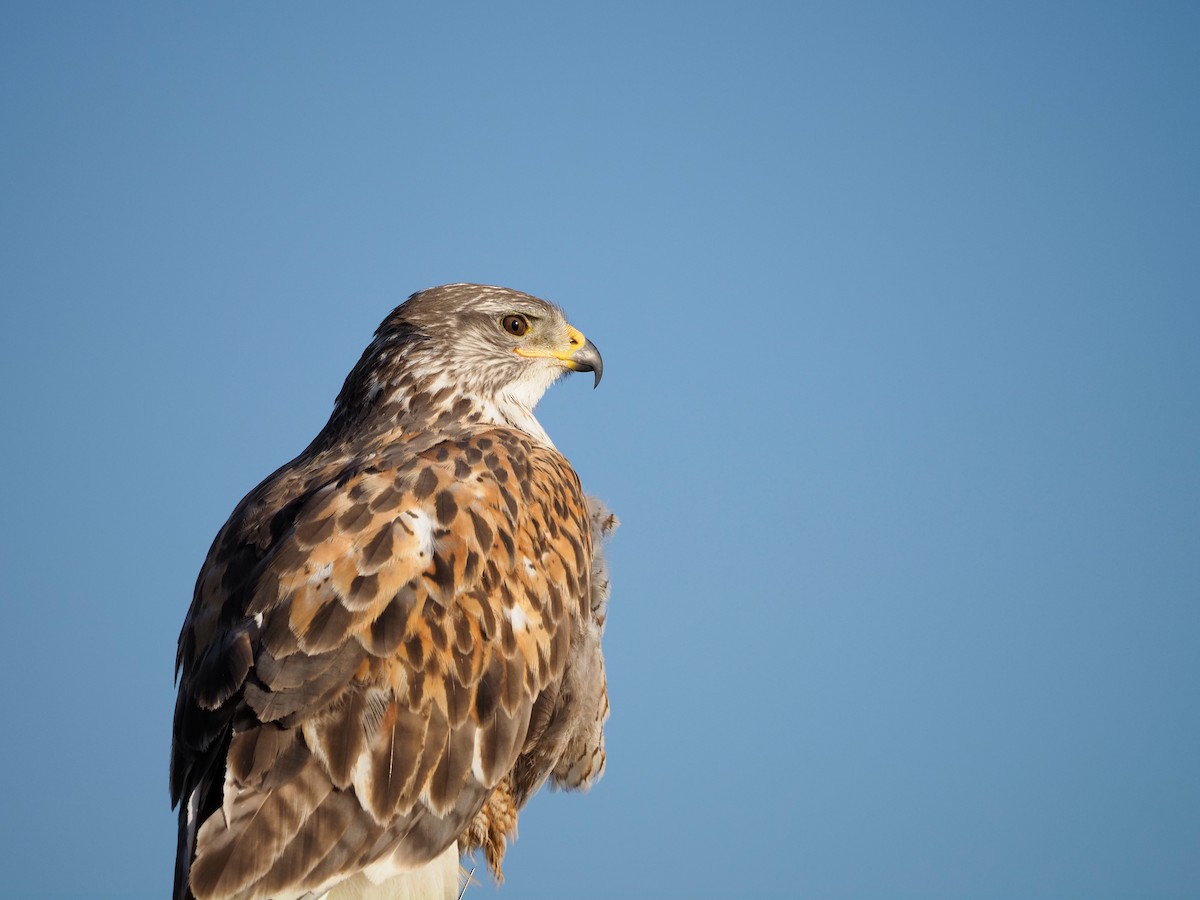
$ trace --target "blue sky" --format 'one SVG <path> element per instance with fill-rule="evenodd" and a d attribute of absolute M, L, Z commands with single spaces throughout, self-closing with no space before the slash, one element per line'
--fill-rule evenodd
<path fill-rule="evenodd" d="M 547 395 L 540 418 L 589 486 L 620 513 L 607 653 L 613 705 L 607 777 L 589 796 L 541 795 L 524 814 L 503 890 L 467 896 L 1158 897 L 1200 896 L 1200 68 L 1200 12 L 1188 3 L 488 4 L 62 3 L 0 7 L 0 265 L 7 514 L 2 517 L 4 730 L 0 822 L 7 888 L 13 896 L 159 898 L 168 891 L 175 839 L 166 786 L 175 639 L 208 543 L 241 495 L 310 440 L 378 321 L 411 291 L 452 280 L 503 284 L 556 300 L 605 354 L 603 386 L 572 378 Z"/>

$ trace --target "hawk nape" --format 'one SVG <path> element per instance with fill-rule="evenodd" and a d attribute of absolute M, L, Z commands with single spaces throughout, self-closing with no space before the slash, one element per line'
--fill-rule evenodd
<path fill-rule="evenodd" d="M 617 524 L 614 516 L 582 492 L 579 479 L 532 414 L 543 392 L 568 369 L 602 375 L 601 356 L 554 305 L 519 292 L 459 283 L 416 293 L 388 316 L 346 380 L 327 425 L 301 454 L 268 477 L 242 500 L 215 539 L 201 570 L 179 641 L 171 772 L 171 799 L 180 809 L 174 897 L 178 899 L 456 897 L 460 854 L 482 847 L 496 877 L 520 807 L 546 780 L 565 788 L 588 788 L 605 764 L 603 726 L 609 708 L 601 645 L 609 588 L 599 543 Z"/>

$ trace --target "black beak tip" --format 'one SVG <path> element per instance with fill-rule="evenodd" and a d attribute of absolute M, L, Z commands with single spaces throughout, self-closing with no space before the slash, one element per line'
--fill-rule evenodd
<path fill-rule="evenodd" d="M 594 375 L 594 389 L 599 385 L 603 372 L 603 361 L 595 345 L 588 340 L 584 347 L 574 355 L 574 366 L 575 371 L 591 371 Z"/>

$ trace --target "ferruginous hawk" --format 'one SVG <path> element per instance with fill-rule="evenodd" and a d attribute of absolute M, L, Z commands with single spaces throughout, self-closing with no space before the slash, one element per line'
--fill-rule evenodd
<path fill-rule="evenodd" d="M 217 535 L 200 573 L 179 641 L 171 771 L 171 800 L 180 807 L 175 898 L 454 898 L 460 881 L 459 854 L 482 847 L 496 876 L 520 806 L 547 780 L 562 788 L 587 788 L 603 771 L 607 693 L 600 642 L 610 590 L 598 543 L 616 526 L 615 516 L 581 492 L 580 480 L 532 414 L 543 392 L 567 370 L 602 373 L 601 356 L 555 305 L 496 286 L 456 284 L 416 293 L 388 316 L 345 382 L 328 423 L 307 448 L 246 495 Z"/>

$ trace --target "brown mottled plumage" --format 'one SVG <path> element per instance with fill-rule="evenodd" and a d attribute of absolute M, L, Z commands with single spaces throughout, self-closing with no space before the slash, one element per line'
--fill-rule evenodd
<path fill-rule="evenodd" d="M 557 726 L 571 734 L 571 743 L 560 758 L 566 768 L 554 768 L 550 784 L 566 790 L 585 789 L 603 774 L 605 760 L 603 725 L 609 714 L 604 664 L 600 646 L 611 588 L 606 561 L 599 548 L 619 524 L 617 517 L 596 498 L 588 497 L 593 547 L 589 602 L 590 615 L 577 620 L 571 656 L 578 662 L 560 690 L 576 688 L 577 693 L 573 704 L 574 722 L 566 716 Z M 518 760 L 518 767 L 501 781 L 459 839 L 460 853 L 467 854 L 482 848 L 489 868 L 497 882 L 503 883 L 502 862 L 509 840 L 516 837 L 518 811 L 536 785 L 528 781 L 529 775 L 537 772 L 531 761 L 537 755 L 531 741 L 529 757 Z"/>
<path fill-rule="evenodd" d="M 614 515 L 582 494 L 578 478 L 533 417 L 532 409 L 546 388 L 567 369 L 601 372 L 599 354 L 554 306 L 525 294 L 480 285 L 450 285 L 416 294 L 387 318 L 345 383 L 328 424 L 301 455 L 272 474 L 240 503 L 208 552 L 180 638 L 170 794 L 180 810 L 175 897 L 201 900 L 359 896 L 455 896 L 457 852 L 482 848 L 496 878 L 520 808 L 547 779 L 560 788 L 587 788 L 604 767 L 603 731 L 608 708 L 600 641 L 610 589 L 599 543 L 617 524 Z"/>

